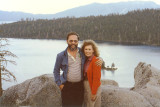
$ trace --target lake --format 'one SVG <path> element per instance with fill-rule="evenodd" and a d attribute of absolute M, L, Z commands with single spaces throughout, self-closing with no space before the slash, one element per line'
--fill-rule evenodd
<path fill-rule="evenodd" d="M 17 65 L 15 66 L 8 64 L 8 69 L 12 71 L 16 77 L 17 78 L 17 82 L 3 82 L 3 89 L 5 89 L 11 86 L 22 82 L 28 79 L 45 74 L 52 74 L 54 66 L 57 53 L 58 53 L 64 50 L 67 46 L 66 41 L 64 40 L 48 40 L 42 39 L 44 40 L 32 39 L 16 39 L 10 38 L 9 41 L 10 45 L 5 49 L 7 49 L 12 52 L 18 56 L 18 58 L 13 58 L 17 63 Z M 134 69 L 138 64 L 140 62 L 145 62 L 159 69 L 160 69 L 160 47 L 152 46 L 145 46 L 141 45 L 131 46 L 127 45 L 113 44 L 105 42 L 106 43 L 98 43 L 98 45 L 100 52 L 100 56 L 102 57 L 106 64 L 106 66 L 110 66 L 114 62 L 116 67 L 119 69 L 114 72 L 114 73 L 107 71 L 102 72 L 102 79 L 111 79 L 117 81 L 120 87 L 133 87 L 134 85 Z M 81 40 L 79 46 L 81 46 Z"/>

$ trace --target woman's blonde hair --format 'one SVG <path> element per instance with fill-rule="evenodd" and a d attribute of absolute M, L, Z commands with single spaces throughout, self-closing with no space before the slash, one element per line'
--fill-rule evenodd
<path fill-rule="evenodd" d="M 99 57 L 99 51 L 96 43 L 92 40 L 84 40 L 82 45 L 81 48 L 81 49 L 84 54 L 84 50 L 85 46 L 91 45 L 94 51 L 94 55 L 97 57 Z"/>

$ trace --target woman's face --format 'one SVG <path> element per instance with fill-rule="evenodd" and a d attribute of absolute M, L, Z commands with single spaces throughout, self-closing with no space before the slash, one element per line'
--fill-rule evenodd
<path fill-rule="evenodd" d="M 89 57 L 93 55 L 94 51 L 92 45 L 89 45 L 84 47 L 84 52 L 85 56 Z"/>

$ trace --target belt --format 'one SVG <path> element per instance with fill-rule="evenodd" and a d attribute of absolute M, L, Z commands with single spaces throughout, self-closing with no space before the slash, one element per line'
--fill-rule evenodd
<path fill-rule="evenodd" d="M 65 83 L 72 84 L 77 84 L 82 82 L 83 81 L 76 82 L 72 82 L 68 81 Z"/>

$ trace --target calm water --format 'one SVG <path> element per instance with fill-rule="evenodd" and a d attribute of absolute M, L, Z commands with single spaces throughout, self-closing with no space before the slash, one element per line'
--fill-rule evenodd
<path fill-rule="evenodd" d="M 44 74 L 52 74 L 56 57 L 56 55 L 67 47 L 66 41 L 62 40 L 46 40 L 16 39 L 8 39 L 11 41 L 8 43 L 12 44 L 6 49 L 8 49 L 18 56 L 17 60 L 16 58 L 17 66 L 8 65 L 8 69 L 12 70 L 15 75 L 17 78 L 17 82 L 13 82 L 9 83 L 7 82 L 3 82 L 3 88 L 5 89 L 15 84 L 20 83 L 28 79 Z M 102 72 L 102 78 L 111 79 L 117 81 L 120 87 L 130 87 L 134 86 L 134 69 L 140 61 L 145 62 L 159 69 L 160 69 L 160 47 L 146 46 L 130 46 L 113 44 L 105 43 L 98 43 L 99 48 L 101 56 L 106 63 L 107 66 L 109 66 L 114 62 L 116 67 L 118 67 L 118 69 L 113 75 L 112 73 L 108 71 Z M 81 41 L 79 45 L 80 47 L 81 45 Z"/>

